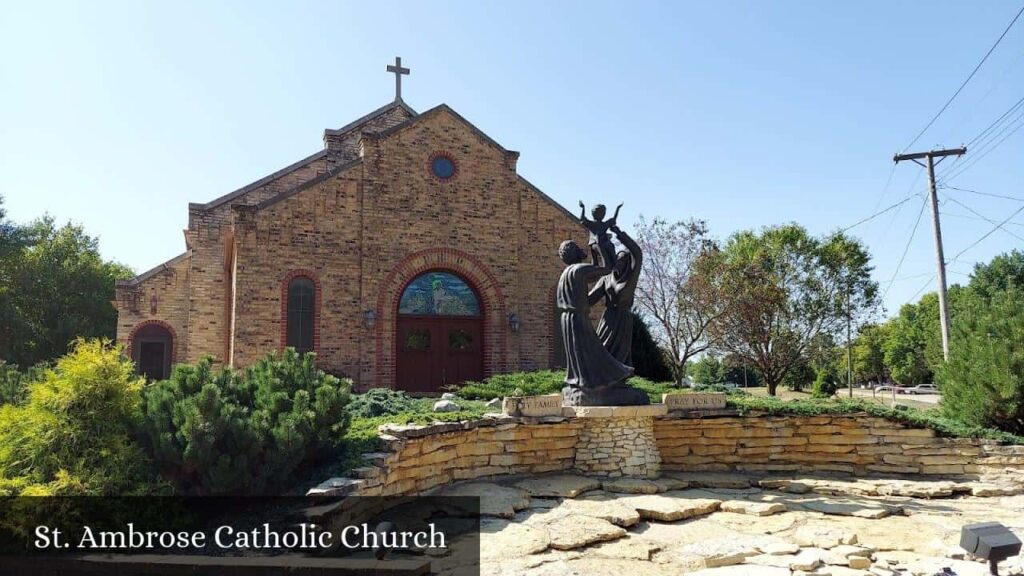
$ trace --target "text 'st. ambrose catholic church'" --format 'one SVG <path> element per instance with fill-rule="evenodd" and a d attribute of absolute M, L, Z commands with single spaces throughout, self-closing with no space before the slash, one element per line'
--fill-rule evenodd
<path fill-rule="evenodd" d="M 153 378 L 167 377 L 174 362 L 193 362 L 208 354 L 218 362 L 241 368 L 287 346 L 315 351 L 320 368 L 353 378 L 358 389 L 388 387 L 417 392 L 436 392 L 443 386 L 509 371 L 541 369 L 561 364 L 552 292 L 563 267 L 556 250 L 563 239 L 586 239 L 576 217 L 516 173 L 518 152 L 508 151 L 445 104 L 418 114 L 397 96 L 395 101 L 343 127 L 324 131 L 325 149 L 207 204 L 190 204 L 185 253 L 116 286 L 117 339 L 126 346 L 140 371 Z"/>

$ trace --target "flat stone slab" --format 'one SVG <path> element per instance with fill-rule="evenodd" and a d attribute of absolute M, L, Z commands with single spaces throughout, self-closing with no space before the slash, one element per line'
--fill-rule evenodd
<path fill-rule="evenodd" d="M 717 568 L 708 568 L 691 572 L 687 572 L 685 576 L 790 576 L 790 569 L 771 566 L 761 566 L 746 564 L 741 564 L 733 566 L 724 566 Z"/>
<path fill-rule="evenodd" d="M 586 418 L 628 418 L 665 416 L 668 412 L 667 407 L 663 404 L 653 404 L 644 406 L 601 406 L 579 407 L 562 407 L 562 415 L 567 417 Z"/>
<path fill-rule="evenodd" d="M 666 564 L 659 564 L 642 560 L 597 558 L 583 557 L 545 566 L 539 567 L 537 571 L 531 571 L 524 573 L 508 573 L 501 576 L 563 576 L 567 575 L 610 576 L 636 575 L 650 576 L 680 576 L 678 567 Z"/>
<path fill-rule="evenodd" d="M 602 483 L 602 487 L 605 491 L 617 493 L 636 494 L 654 494 L 663 491 L 658 484 L 653 481 L 649 480 L 633 478 L 620 478 L 613 480 L 607 480 Z"/>
<path fill-rule="evenodd" d="M 690 572 L 686 572 L 687 576 L 790 576 L 791 572 L 788 568 L 741 564 L 736 565 L 703 569 Z"/>
<path fill-rule="evenodd" d="M 679 547 L 672 550 L 673 554 L 684 567 L 688 566 L 692 569 L 709 568 L 741 564 L 748 558 L 759 554 L 758 544 L 765 542 L 764 538 L 751 537 L 746 539 L 726 538 L 713 538 Z"/>
<path fill-rule="evenodd" d="M 722 500 L 698 498 L 693 499 L 672 497 L 670 492 L 662 495 L 646 495 L 622 497 L 617 500 L 624 505 L 635 509 L 643 519 L 651 519 L 666 522 L 670 522 L 710 514 L 717 510 Z"/>
<path fill-rule="evenodd" d="M 720 507 L 720 511 L 737 513 L 756 516 L 767 516 L 787 511 L 787 507 L 783 504 L 779 502 L 757 502 L 742 500 L 730 500 L 722 502 Z"/>
<path fill-rule="evenodd" d="M 593 500 L 575 499 L 564 501 L 558 510 L 565 510 L 567 514 L 586 516 L 602 519 L 622 527 L 630 527 L 640 522 L 640 515 L 637 510 L 617 500 Z"/>
<path fill-rule="evenodd" d="M 617 558 L 647 561 L 651 559 L 652 555 L 662 549 L 662 545 L 655 542 L 637 537 L 628 533 L 625 537 L 616 540 L 595 545 L 592 551 L 594 555 L 607 558 Z"/>
<path fill-rule="evenodd" d="M 821 557 L 821 551 L 810 549 L 803 549 L 796 555 L 792 559 L 789 564 L 789 569 L 795 571 L 801 570 L 804 571 L 809 571 L 813 570 L 822 564 Z"/>
<path fill-rule="evenodd" d="M 705 472 L 688 472 L 686 473 L 672 473 L 672 477 L 688 482 L 689 486 L 695 488 L 709 488 L 740 489 L 749 488 L 756 483 L 756 479 L 740 474 Z"/>
<path fill-rule="evenodd" d="M 545 528 L 490 518 L 481 519 L 481 528 L 479 548 L 482 559 L 499 559 L 514 558 L 542 552 L 548 548 L 550 540 L 548 530 Z"/>
<path fill-rule="evenodd" d="M 659 492 L 663 492 L 673 490 L 681 490 L 689 487 L 689 483 L 681 479 L 670 477 L 664 477 L 652 480 L 651 481 L 659 488 Z"/>
<path fill-rule="evenodd" d="M 532 496 L 542 498 L 574 498 L 585 492 L 601 488 L 601 481 L 577 475 L 566 474 L 546 476 L 531 478 L 518 482 L 514 485 Z"/>
<path fill-rule="evenodd" d="M 569 550 L 582 547 L 599 542 L 604 542 L 620 538 L 626 535 L 626 530 L 603 519 L 587 516 L 565 516 L 547 524 L 551 547 L 560 550 Z"/>
<path fill-rule="evenodd" d="M 503 518 L 513 518 L 516 512 L 530 507 L 531 500 L 528 493 L 523 490 L 491 483 L 479 482 L 454 485 L 443 490 L 442 495 L 447 496 L 464 496 L 480 498 L 480 516 L 491 516 Z"/>
<path fill-rule="evenodd" d="M 800 546 L 791 542 L 780 541 L 766 544 L 758 547 L 763 554 L 770 555 L 794 555 L 799 552 Z"/>
<path fill-rule="evenodd" d="M 801 506 L 809 510 L 829 515 L 850 516 L 872 519 L 876 519 L 883 518 L 891 514 L 889 510 L 880 506 L 869 506 L 851 502 L 821 500 L 809 500 L 801 503 Z"/>
<path fill-rule="evenodd" d="M 828 549 L 834 548 L 842 544 L 852 545 L 858 543 L 858 536 L 854 533 L 840 529 L 833 529 L 816 526 L 800 526 L 793 534 L 791 539 L 800 546 Z"/>

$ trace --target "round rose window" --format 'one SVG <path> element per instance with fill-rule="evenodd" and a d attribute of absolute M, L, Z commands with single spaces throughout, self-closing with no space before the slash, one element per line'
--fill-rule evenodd
<path fill-rule="evenodd" d="M 433 175 L 442 180 L 447 180 L 453 177 L 456 171 L 456 166 L 452 159 L 445 155 L 437 155 L 431 159 L 431 163 L 430 164 Z"/>

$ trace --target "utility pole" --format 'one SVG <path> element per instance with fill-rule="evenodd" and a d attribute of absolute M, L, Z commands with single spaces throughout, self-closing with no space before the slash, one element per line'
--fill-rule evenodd
<path fill-rule="evenodd" d="M 930 199 L 938 269 L 937 275 L 940 319 L 943 352 L 945 361 L 949 360 L 949 336 L 950 328 L 947 297 L 947 282 L 937 196 L 934 168 L 937 157 L 939 162 L 949 156 L 960 156 L 966 153 L 966 147 L 957 148 L 907 154 L 898 154 L 894 156 L 894 162 L 910 160 L 928 169 Z M 926 163 L 919 162 L 921 158 L 926 159 Z"/>
<path fill-rule="evenodd" d="M 847 316 L 846 337 L 847 359 L 847 373 L 848 395 L 851 399 L 853 396 L 852 350 L 851 327 L 852 321 L 851 290 L 848 276 L 847 281 L 847 289 L 846 293 L 847 299 Z"/>

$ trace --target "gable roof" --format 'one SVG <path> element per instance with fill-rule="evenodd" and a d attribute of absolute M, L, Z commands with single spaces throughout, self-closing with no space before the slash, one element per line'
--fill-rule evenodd
<path fill-rule="evenodd" d="M 374 138 L 385 138 L 409 127 L 416 123 L 429 118 L 441 112 L 446 112 L 467 126 L 472 132 L 503 153 L 511 152 L 446 104 L 443 103 L 392 127 L 374 134 Z M 517 178 L 540 197 L 558 209 L 569 218 L 575 222 L 579 222 L 579 217 L 549 196 L 523 177 L 517 173 Z"/>
<path fill-rule="evenodd" d="M 256 204 L 255 206 L 257 210 L 261 210 L 288 198 L 306 189 L 323 182 L 348 170 L 349 169 L 362 163 L 362 158 L 357 158 L 349 162 L 338 166 L 326 172 L 299 184 L 293 187 Z"/>
<path fill-rule="evenodd" d="M 352 131 L 362 125 L 396 108 L 400 108 L 407 112 L 410 116 L 414 117 L 418 116 L 417 112 L 400 99 L 385 105 L 342 127 L 337 129 L 325 129 L 324 135 L 340 135 Z"/>
<path fill-rule="evenodd" d="M 243 196 L 248 193 L 313 162 L 324 157 L 328 154 L 328 150 L 324 149 L 285 167 L 245 186 L 204 204 L 199 205 L 202 210 L 210 210 Z M 353 121 L 338 129 L 328 129 L 324 131 L 325 135 L 339 135 L 356 130 L 363 125 L 397 108 L 404 110 L 413 117 L 417 116 L 416 111 L 401 100 L 395 100 Z"/>
<path fill-rule="evenodd" d="M 161 264 L 130 279 L 118 280 L 114 283 L 116 287 L 128 287 L 135 286 L 144 281 L 164 271 L 169 269 L 174 265 L 189 257 L 191 253 L 187 251 Z"/>
<path fill-rule="evenodd" d="M 421 121 L 429 118 L 443 112 L 447 112 L 464 124 L 475 134 L 480 137 L 494 147 L 504 153 L 509 151 L 496 141 L 462 116 L 456 112 L 446 104 L 443 103 L 396 125 L 382 131 L 376 133 L 372 136 L 379 138 L 384 138 L 401 131 Z"/>

